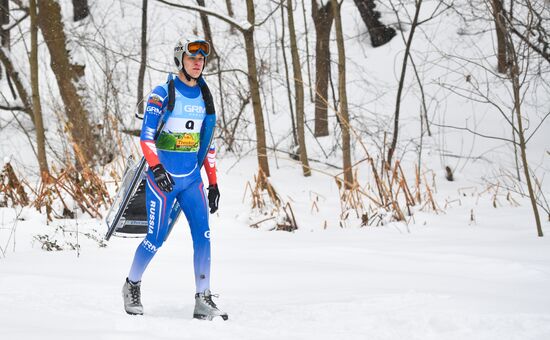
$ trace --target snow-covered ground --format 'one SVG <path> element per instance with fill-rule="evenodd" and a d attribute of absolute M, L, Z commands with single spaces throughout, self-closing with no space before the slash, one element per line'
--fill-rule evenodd
<path fill-rule="evenodd" d="M 192 320 L 194 286 L 191 239 L 186 222 L 181 220 L 144 275 L 142 289 L 145 316 L 129 316 L 123 311 L 121 289 L 139 239 L 112 238 L 104 249 L 83 234 L 89 232 L 101 238 L 106 228 L 92 219 L 57 221 L 45 230 L 43 216 L 30 210 L 23 211 L 16 224 L 13 209 L 1 209 L 0 245 L 4 251 L 0 263 L 0 339 L 367 339 L 550 339 L 550 240 L 536 236 L 528 202 L 520 199 L 521 206 L 515 208 L 502 196 L 494 209 L 491 194 L 458 194 L 458 188 L 468 185 L 460 181 L 439 188 L 438 197 L 456 198 L 442 214 L 418 212 L 410 225 L 392 224 L 383 227 L 341 228 L 329 223 L 327 230 L 305 223 L 294 233 L 249 228 L 250 221 L 243 214 L 245 184 L 252 179 L 255 159 L 251 157 L 233 166 L 230 159 L 220 161 L 221 194 L 220 211 L 212 217 L 212 290 L 220 295 L 219 305 L 229 313 L 229 322 Z M 68 234 L 58 242 L 78 242 L 68 231 L 79 229 L 80 251 L 44 252 L 33 236 L 52 231 L 62 225 Z M 280 159 L 279 177 L 299 177 L 299 169 Z M 332 188 L 319 185 L 327 180 L 315 174 L 309 183 L 321 195 L 328 197 Z M 337 201 L 322 205 L 327 214 L 339 214 Z M 307 221 L 310 210 L 297 208 L 299 221 Z"/>

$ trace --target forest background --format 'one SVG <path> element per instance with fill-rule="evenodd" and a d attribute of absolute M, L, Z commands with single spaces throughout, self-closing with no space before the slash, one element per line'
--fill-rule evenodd
<path fill-rule="evenodd" d="M 324 249 L 340 244 L 361 255 L 367 246 L 379 251 L 367 255 L 378 260 L 380 281 L 389 262 L 384 249 L 399 246 L 405 257 L 418 251 L 417 244 L 400 243 L 398 234 L 429 238 L 427 264 L 443 254 L 437 244 L 487 260 L 485 252 L 469 246 L 494 241 L 505 265 L 484 268 L 498 277 L 517 279 L 533 289 L 519 309 L 542 313 L 533 318 L 514 319 L 521 327 L 505 327 L 507 318 L 488 320 L 490 336 L 517 335 L 530 323 L 536 323 L 531 338 L 543 338 L 549 308 L 537 305 L 535 296 L 549 279 L 546 243 L 535 243 L 547 232 L 550 219 L 548 171 L 550 167 L 550 122 L 550 12 L 548 0 L 406 1 L 402 0 L 306 1 L 172 1 L 0 0 L 0 155 L 2 160 L 0 179 L 0 249 L 3 260 L 11 255 L 25 263 L 35 261 L 33 252 L 18 258 L 15 249 L 84 251 L 98 246 L 94 256 L 102 260 L 114 254 L 128 257 L 127 239 L 104 243 L 104 217 L 111 205 L 129 156 L 141 157 L 137 135 L 142 123 L 138 118 L 150 90 L 174 71 L 172 49 L 180 37 L 203 36 L 215 47 L 204 73 L 215 100 L 217 117 L 216 144 L 221 195 L 220 212 L 212 217 L 212 224 L 224 225 L 241 237 L 278 249 L 279 241 L 294 242 L 324 259 Z M 16 289 L 20 283 L 16 261 L 6 263 L 5 287 Z M 448 256 L 444 261 L 459 262 L 458 272 L 477 279 L 483 275 L 467 271 L 469 260 Z M 284 251 L 266 261 L 275 274 L 287 259 Z M 294 239 L 274 233 L 252 237 L 255 229 L 293 231 Z M 438 337 L 443 332 L 431 316 L 419 321 Z M 322 282 L 324 270 L 311 269 L 309 259 L 300 268 L 313 271 L 312 281 Z M 516 265 L 519 260 L 522 268 L 509 277 L 503 274 Z M 396 268 L 424 268 L 403 260 Z M 417 284 L 433 293 L 427 276 Z M 413 294 L 411 304 L 432 300 Z M 469 332 L 480 330 L 471 322 L 464 322 Z M 396 333 L 411 334 L 406 322 Z M 494 301 L 507 295 L 505 288 L 497 291 Z M 375 300 L 363 300 L 363 306 L 380 306 Z M 354 290 L 366 285 L 358 278 Z M 322 240 L 318 248 L 307 243 Z M 60 267 L 68 264 L 56 256 Z M 450 278 L 449 287 L 460 288 Z M 413 334 L 424 334 L 412 325 Z M 380 338 L 393 336 L 375 332 Z M 111 281 L 103 280 L 106 291 Z M 465 294 L 475 296 L 473 288 Z"/>

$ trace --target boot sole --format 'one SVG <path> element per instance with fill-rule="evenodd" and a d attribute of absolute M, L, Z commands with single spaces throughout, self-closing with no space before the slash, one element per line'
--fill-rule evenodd
<path fill-rule="evenodd" d="M 201 320 L 205 320 L 212 321 L 214 317 L 201 314 L 195 314 L 194 313 L 193 318 Z M 220 315 L 221 318 L 225 321 L 229 320 L 228 319 L 228 315 Z"/>
<path fill-rule="evenodd" d="M 143 312 L 133 312 L 126 310 L 125 310 L 127 314 L 132 315 L 143 315 Z"/>

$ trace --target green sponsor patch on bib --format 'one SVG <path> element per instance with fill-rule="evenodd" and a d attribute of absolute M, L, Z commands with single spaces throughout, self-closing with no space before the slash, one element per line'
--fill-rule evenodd
<path fill-rule="evenodd" d="M 200 133 L 196 132 L 186 133 L 168 133 L 163 131 L 158 138 L 156 143 L 157 149 L 168 151 L 189 152 L 197 152 L 199 149 Z"/>

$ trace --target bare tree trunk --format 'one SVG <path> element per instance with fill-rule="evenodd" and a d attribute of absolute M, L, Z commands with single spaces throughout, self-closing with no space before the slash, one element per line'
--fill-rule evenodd
<path fill-rule="evenodd" d="M 225 104 L 224 89 L 222 85 L 223 83 L 223 72 L 218 72 L 218 86 L 220 102 L 220 111 L 223 124 L 223 132 L 226 137 L 226 140 L 229 135 L 228 125 L 226 119 Z M 222 70 L 221 69 L 221 61 L 219 57 L 216 59 L 217 65 L 217 67 L 218 71 Z M 230 146 L 229 142 L 228 140 L 227 145 Z M 228 151 L 230 151 L 230 148 L 228 147 Z"/>
<path fill-rule="evenodd" d="M 432 136 L 430 127 L 430 123 L 428 117 L 428 111 L 426 103 L 425 93 L 423 84 L 415 63 L 413 58 L 411 54 L 409 54 L 409 59 L 412 67 L 420 90 L 421 98 L 421 106 L 419 111 L 420 115 L 420 142 L 418 150 L 418 154 L 417 173 L 421 173 L 422 161 L 422 155 L 424 135 L 426 131 L 430 137 Z M 392 5 L 392 7 L 399 23 L 401 23 L 401 20 L 399 16 L 399 13 L 396 8 Z M 407 41 L 402 30 L 400 30 L 400 35 L 402 39 L 406 45 Z M 452 178 L 452 173 L 448 177 L 448 178 Z M 424 131 L 424 125 L 427 128 Z"/>
<path fill-rule="evenodd" d="M 503 5 L 501 0 L 491 0 L 491 4 L 493 12 L 493 16 L 495 23 L 497 39 L 497 58 L 498 64 L 497 68 L 498 72 L 503 74 L 507 72 L 507 58 L 505 37 L 504 14 Z"/>
<path fill-rule="evenodd" d="M 316 31 L 316 53 L 315 108 L 315 120 L 314 135 L 317 137 L 329 135 L 328 122 L 328 82 L 330 75 L 330 33 L 334 16 L 332 6 L 330 1 L 323 6 L 319 7 L 316 0 L 312 0 L 312 14 Z"/>
<path fill-rule="evenodd" d="M 144 107 L 143 100 L 143 95 L 144 79 L 146 67 L 147 55 L 147 22 L 148 4 L 148 0 L 142 0 L 142 5 L 141 42 L 141 58 L 139 72 L 138 76 L 137 99 L 137 108 L 138 114 L 143 114 Z"/>
<path fill-rule="evenodd" d="M 516 174 L 518 182 L 521 182 L 521 174 L 519 161 L 518 156 L 518 144 L 516 139 L 516 135 L 515 116 L 513 110 L 512 112 L 510 122 L 511 122 L 512 132 L 512 138 L 514 150 L 514 158 Z"/>
<path fill-rule="evenodd" d="M 234 17 L 234 13 L 232 5 L 231 0 L 225 0 L 228 14 L 228 16 L 232 18 Z M 236 31 L 234 26 L 230 26 L 230 30 L 231 34 L 234 34 L 235 32 Z"/>
<path fill-rule="evenodd" d="M 314 100 L 312 87 L 310 62 L 309 40 L 309 31 L 307 21 L 305 4 L 305 0 L 301 0 L 302 7 L 302 11 L 304 23 L 304 28 L 305 32 L 304 35 L 305 39 L 306 57 L 307 74 L 308 78 L 308 82 L 309 86 L 308 86 L 310 98 L 310 100 L 313 104 Z"/>
<path fill-rule="evenodd" d="M 73 21 L 77 22 L 85 18 L 89 15 L 89 11 L 88 2 L 87 0 L 72 0 L 73 8 Z"/>
<path fill-rule="evenodd" d="M 379 19 L 380 13 L 374 10 L 376 6 L 373 0 L 354 0 L 354 1 L 369 32 L 370 37 L 373 47 L 377 47 L 385 44 L 391 40 L 396 34 L 395 29 L 388 27 L 381 23 Z"/>
<path fill-rule="evenodd" d="M 340 7 L 337 2 L 337 0 L 331 0 L 332 4 L 335 21 L 336 34 L 338 54 L 338 85 L 340 104 L 338 110 L 338 114 L 340 125 L 342 132 L 342 145 L 345 188 L 351 189 L 354 183 L 353 176 L 351 158 L 351 150 L 349 117 L 346 86 L 345 49 L 342 26 L 340 11 Z"/>
<path fill-rule="evenodd" d="M 290 37 L 292 61 L 293 67 L 295 89 L 296 101 L 295 100 L 296 110 L 297 128 L 298 136 L 300 160 L 302 164 L 303 174 L 307 177 L 312 175 L 307 156 L 307 149 L 305 141 L 304 112 L 304 96 L 303 81 L 299 56 L 298 51 L 296 35 L 293 14 L 293 9 L 292 0 L 287 0 L 288 8 L 287 7 L 288 17 L 289 33 Z"/>
<path fill-rule="evenodd" d="M 520 67 L 514 45 L 510 35 L 508 33 L 507 53 L 510 57 L 511 64 L 508 70 L 512 83 L 513 90 L 514 108 L 517 117 L 518 131 L 519 145 L 521 152 L 521 158 L 524 170 L 524 174 L 535 219 L 538 237 L 543 237 L 543 232 L 537 204 L 536 197 L 531 180 L 531 174 L 530 176 L 526 152 L 526 142 L 524 134 L 522 113 L 521 110 L 521 104 L 522 100 L 520 92 L 521 87 L 519 79 Z M 502 26 L 504 32 L 506 32 L 505 26 Z"/>
<path fill-rule="evenodd" d="M 62 21 L 61 10 L 59 3 L 55 1 L 43 0 L 38 0 L 39 8 L 38 23 L 49 51 L 51 59 L 50 65 L 55 75 L 62 99 L 65 106 L 65 110 L 69 125 L 68 127 L 74 144 L 75 155 L 78 165 L 83 167 L 95 165 L 95 156 L 97 153 L 97 145 L 93 133 L 93 128 L 89 121 L 89 115 L 82 102 L 79 92 L 78 85 L 84 75 L 84 66 L 80 65 L 71 64 L 69 52 L 67 49 L 67 40 L 64 31 L 64 26 Z"/>
<path fill-rule="evenodd" d="M 9 30 L 4 30 L 1 26 L 8 24 L 10 20 L 9 19 L 9 0 L 0 0 L 0 38 L 1 42 L 0 42 L 2 47 L 9 47 L 10 41 L 10 34 Z"/>
<path fill-rule="evenodd" d="M 260 96 L 259 85 L 255 55 L 254 31 L 255 15 L 255 10 L 253 0 L 246 0 L 247 10 L 247 19 L 251 26 L 251 27 L 243 32 L 245 42 L 245 46 L 247 58 L 248 76 L 251 89 L 251 94 L 256 128 L 257 148 L 258 161 L 260 169 L 266 177 L 270 177 L 269 165 L 267 155 L 266 139 L 263 113 Z"/>
<path fill-rule="evenodd" d="M 529 195 L 531 202 L 536 223 L 537 233 L 539 237 L 543 237 L 543 233 L 540 218 L 536 201 L 536 197 L 531 180 L 527 158 L 526 153 L 526 144 L 522 122 L 522 117 L 520 105 L 520 101 L 519 84 L 517 72 L 511 71 L 516 75 L 512 76 L 514 86 L 514 101 L 515 109 L 518 120 L 518 126 L 519 134 L 518 132 L 520 151 L 521 149 L 521 157 L 523 165 L 524 174 L 528 188 Z"/>
<path fill-rule="evenodd" d="M 46 183 L 49 179 L 49 171 L 45 147 L 45 132 L 43 123 L 39 89 L 38 47 L 37 40 L 38 27 L 36 22 L 37 20 L 37 11 L 36 0 L 30 0 L 29 6 L 31 26 L 30 24 L 31 35 L 30 66 L 31 76 L 32 99 L 34 122 L 36 133 L 36 141 L 37 155 L 42 181 Z"/>
<path fill-rule="evenodd" d="M 391 169 L 391 163 L 393 155 L 395 151 L 396 146 L 398 137 L 399 125 L 399 119 L 401 99 L 401 94 L 404 86 L 404 82 L 406 73 L 407 63 L 407 59 L 409 58 L 410 48 L 412 44 L 414 33 L 418 23 L 418 18 L 422 2 L 422 0 L 416 0 L 416 10 L 407 42 L 405 52 L 403 59 L 401 74 L 398 89 L 396 101 L 396 108 L 394 114 L 394 128 L 391 145 L 388 150 L 387 162 L 386 166 Z"/>
<path fill-rule="evenodd" d="M 5 71 L 8 82 L 12 79 L 15 85 L 15 87 L 23 105 L 22 109 L 31 119 L 34 124 L 34 118 L 32 110 L 32 102 L 30 97 L 28 93 L 19 76 L 19 73 L 15 69 L 13 64 L 8 56 L 4 52 L 0 47 L 0 60 L 4 66 Z M 12 93 L 15 99 L 16 95 L 12 89 Z"/>
<path fill-rule="evenodd" d="M 294 112 L 294 108 L 292 104 L 292 96 L 290 83 L 290 79 L 287 60 L 285 44 L 286 40 L 285 33 L 285 23 L 284 6 L 281 6 L 281 30 L 282 32 L 280 41 L 281 43 L 281 51 L 283 56 L 285 75 L 287 94 L 289 105 L 289 109 L 291 117 L 292 132 L 293 140 L 293 146 L 299 145 L 297 134 L 296 123 Z M 292 158 L 297 160 L 297 155 L 293 154 Z"/>
<path fill-rule="evenodd" d="M 213 60 L 218 58 L 215 48 L 215 44 L 214 44 L 208 17 L 207 15 L 201 12 L 200 15 L 202 25 L 204 34 L 205 34 L 205 40 L 209 41 L 211 44 L 211 52 L 208 58 L 210 63 L 211 62 L 215 61 Z M 200 6 L 205 7 L 205 1 L 203 0 L 196 0 L 197 4 Z M 216 65 L 216 63 L 213 64 Z"/>

